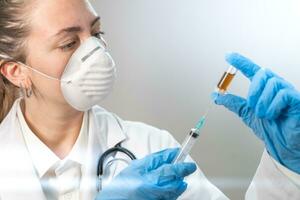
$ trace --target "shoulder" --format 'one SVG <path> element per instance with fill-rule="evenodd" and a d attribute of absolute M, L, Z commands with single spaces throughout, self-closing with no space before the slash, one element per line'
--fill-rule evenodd
<path fill-rule="evenodd" d="M 120 125 L 121 121 L 121 120 L 118 116 L 111 112 L 110 112 L 103 108 L 99 106 L 94 106 L 90 111 L 90 112 L 93 116 L 97 123 L 102 125 L 103 126 L 107 126 L 113 124 L 115 124 Z"/>
<path fill-rule="evenodd" d="M 126 133 L 128 136 L 128 140 L 124 142 L 123 146 L 131 150 L 135 153 L 138 158 L 141 158 L 151 153 L 157 152 L 165 149 L 170 148 L 178 147 L 180 145 L 179 144 L 175 139 L 168 131 L 161 129 L 155 127 L 141 122 L 127 121 L 123 121 L 124 129 Z"/>
<path fill-rule="evenodd" d="M 117 115 L 117 114 L 110 112 L 99 106 L 94 106 L 92 109 L 93 114 L 97 119 L 98 121 L 103 120 L 108 121 L 106 120 L 111 120 L 119 124 L 125 133 L 129 136 L 135 136 L 137 133 L 139 136 L 150 137 L 170 137 L 170 134 L 166 131 L 144 123 L 142 122 L 124 120 Z M 104 121 L 100 122 L 103 123 L 103 122 Z"/>
<path fill-rule="evenodd" d="M 173 139 L 172 135 L 167 131 L 142 122 L 132 121 L 123 121 L 122 123 L 125 131 L 128 135 L 128 136 L 141 138 L 145 138 L 149 140 L 154 140 L 158 142 L 166 141 L 171 140 Z"/>
<path fill-rule="evenodd" d="M 117 115 L 102 108 L 98 106 L 93 107 L 93 112 L 98 119 L 100 123 L 112 123 L 116 123 L 120 126 L 127 137 L 127 140 L 122 143 L 123 146 L 132 150 L 135 150 L 137 147 L 141 152 L 145 151 L 145 154 L 158 151 L 167 148 L 171 148 L 176 147 L 179 145 L 172 135 L 167 131 L 147 124 L 142 122 L 134 121 L 123 120 Z"/>
<path fill-rule="evenodd" d="M 149 137 L 170 137 L 170 135 L 167 131 L 159 129 L 155 127 L 141 122 L 124 120 L 117 115 L 117 114 L 110 112 L 103 108 L 99 106 L 95 106 L 92 108 L 92 112 L 96 119 L 102 123 L 106 121 L 111 120 L 114 122 L 119 124 L 125 133 L 129 136 L 135 136 L 136 133 L 140 136 Z M 105 120 L 103 121 L 100 120 Z"/>

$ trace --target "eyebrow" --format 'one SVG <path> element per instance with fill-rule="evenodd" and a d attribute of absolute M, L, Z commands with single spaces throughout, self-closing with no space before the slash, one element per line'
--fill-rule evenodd
<path fill-rule="evenodd" d="M 101 18 L 99 17 L 101 16 L 98 16 L 92 21 L 91 26 L 92 27 L 98 22 L 99 22 Z"/>
<path fill-rule="evenodd" d="M 68 27 L 61 30 L 53 36 L 57 36 L 61 34 L 67 32 L 65 33 L 79 32 L 83 29 L 82 28 L 78 26 L 73 26 L 75 27 Z M 89 25 L 92 27 L 98 22 L 99 22 L 101 18 L 98 16 L 92 21 L 93 22 Z"/>

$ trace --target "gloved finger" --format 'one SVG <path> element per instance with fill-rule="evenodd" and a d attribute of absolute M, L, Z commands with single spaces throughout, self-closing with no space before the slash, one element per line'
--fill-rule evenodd
<path fill-rule="evenodd" d="M 163 195 L 164 198 L 161 199 L 174 199 L 174 200 L 178 198 L 182 193 L 184 193 L 187 188 L 187 183 L 183 181 L 176 181 L 171 184 L 165 185 L 161 187 L 162 190 L 164 194 Z"/>
<path fill-rule="evenodd" d="M 135 166 L 141 166 L 145 167 L 145 171 L 149 171 L 154 170 L 158 168 L 164 164 L 168 164 L 172 162 L 176 156 L 179 150 L 179 148 L 169 148 L 171 149 L 167 149 L 148 155 L 142 159 L 138 160 L 135 161 Z"/>
<path fill-rule="evenodd" d="M 186 182 L 182 182 L 177 188 L 175 191 L 175 198 L 177 196 L 178 197 L 183 194 L 186 190 L 188 185 Z"/>
<path fill-rule="evenodd" d="M 245 100 L 244 98 L 231 94 L 225 94 L 225 95 L 217 93 L 214 92 L 212 96 L 213 96 L 216 104 L 218 105 L 222 105 L 242 118 L 246 118 L 252 111 L 250 107 L 247 104 L 246 98 Z"/>
<path fill-rule="evenodd" d="M 262 92 L 261 96 L 259 98 L 255 107 L 255 113 L 257 117 L 264 118 L 267 116 L 267 111 L 273 100 L 278 91 L 285 88 L 291 88 L 291 85 L 287 82 L 280 78 L 276 77 L 273 77 L 268 80 L 264 89 Z"/>
<path fill-rule="evenodd" d="M 300 114 L 300 93 L 293 89 L 287 88 L 288 89 L 283 89 L 278 92 L 274 98 L 267 111 L 266 115 L 268 119 L 276 119 L 282 115 L 289 116 L 287 115 L 292 115 L 299 116 Z"/>
<path fill-rule="evenodd" d="M 149 180 L 153 183 L 159 186 L 167 185 L 179 179 L 177 175 L 172 168 L 172 164 L 165 164 L 157 169 L 152 171 L 148 174 L 147 175 L 148 180 Z"/>
<path fill-rule="evenodd" d="M 274 73 L 267 69 L 261 69 L 254 75 L 249 88 L 247 100 L 248 106 L 249 106 L 253 109 L 255 109 L 256 103 L 257 105 L 258 100 L 262 93 L 269 79 L 273 77 L 274 75 Z"/>
<path fill-rule="evenodd" d="M 249 59 L 237 53 L 231 53 L 226 55 L 226 61 L 237 69 L 241 71 L 245 76 L 251 80 L 252 80 L 252 78 L 260 68 L 257 64 L 254 63 Z"/>
<path fill-rule="evenodd" d="M 196 164 L 191 162 L 183 162 L 181 163 L 174 164 L 173 163 L 172 168 L 175 173 L 179 178 L 183 178 L 195 172 L 197 168 Z"/>
<path fill-rule="evenodd" d="M 143 184 L 136 192 L 141 195 L 138 196 L 140 196 L 149 197 L 146 199 L 152 199 L 171 200 L 175 200 L 186 190 L 187 186 L 188 185 L 184 182 L 182 181 L 174 181 L 167 185 L 161 186 L 159 186 L 151 184 Z"/>
<path fill-rule="evenodd" d="M 165 185 L 177 180 L 183 180 L 184 178 L 185 177 L 191 174 L 196 171 L 197 167 L 195 163 L 178 163 L 176 164 L 169 164 L 161 166 L 160 168 L 156 170 L 157 172 L 155 173 L 159 173 L 157 181 L 157 185 L 161 185 L 159 186 Z"/>
<path fill-rule="evenodd" d="M 239 116 L 247 126 L 254 130 L 257 122 L 255 114 L 253 110 L 247 105 L 247 101 L 244 98 L 230 94 L 223 95 L 219 94 L 215 94 L 215 103 L 218 105 L 222 105 L 231 111 Z M 263 136 L 258 132 L 253 132 L 262 140 L 263 140 Z"/>

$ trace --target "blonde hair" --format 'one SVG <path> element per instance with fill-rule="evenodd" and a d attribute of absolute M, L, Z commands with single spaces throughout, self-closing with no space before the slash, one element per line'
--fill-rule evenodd
<path fill-rule="evenodd" d="M 24 63 L 26 62 L 25 43 L 26 38 L 29 33 L 29 24 L 25 15 L 25 10 L 30 0 L 0 0 L 0 69 L 5 63 L 10 62 L 19 61 Z M 19 96 L 19 88 L 6 79 L 1 72 L 0 81 L 0 124 L 8 113 L 12 106 L 14 102 Z"/>

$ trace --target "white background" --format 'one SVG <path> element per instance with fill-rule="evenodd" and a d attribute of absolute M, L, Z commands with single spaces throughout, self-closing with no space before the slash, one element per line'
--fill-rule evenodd
<path fill-rule="evenodd" d="M 218 80 L 227 66 L 224 60 L 224 53 L 234 51 L 239 52 L 249 57 L 262 66 L 269 68 L 278 73 L 299 88 L 300 84 L 300 58 L 299 54 L 300 34 L 300 1 L 296 0 L 100 0 L 92 2 L 102 19 L 103 29 L 106 33 L 105 37 L 118 68 L 118 79 L 112 95 L 105 101 L 103 106 L 109 110 L 116 113 L 123 119 L 141 121 L 163 129 L 170 131 L 178 141 L 182 141 L 189 130 L 203 113 L 210 102 L 210 94 Z M 232 199 L 242 199 L 258 164 L 264 146 L 237 117 L 225 109 L 215 106 L 209 117 L 199 143 L 194 147 L 192 155 L 209 179 Z M 230 92 L 245 96 L 250 82 L 239 73 L 231 86 Z"/>

